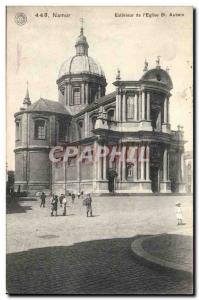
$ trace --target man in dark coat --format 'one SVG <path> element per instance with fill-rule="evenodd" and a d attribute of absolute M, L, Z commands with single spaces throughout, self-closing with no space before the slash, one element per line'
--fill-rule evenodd
<path fill-rule="evenodd" d="M 51 216 L 54 216 L 54 212 L 55 210 L 55 214 L 57 217 L 57 212 L 58 200 L 58 196 L 57 195 L 53 196 L 53 198 L 51 204 L 52 205 L 51 212 Z"/>
<path fill-rule="evenodd" d="M 43 191 L 40 197 L 41 201 L 40 207 L 45 207 L 45 202 L 46 196 L 44 192 Z"/>
<path fill-rule="evenodd" d="M 89 215 L 90 212 L 90 217 L 92 217 L 92 199 L 90 194 L 88 194 L 86 198 L 86 202 L 87 214 L 87 218 Z"/>

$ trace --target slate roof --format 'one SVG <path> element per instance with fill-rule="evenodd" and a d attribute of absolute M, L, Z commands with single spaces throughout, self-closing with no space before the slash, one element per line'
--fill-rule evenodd
<path fill-rule="evenodd" d="M 98 101 L 94 102 L 93 102 L 86 107 L 86 108 L 82 110 L 78 113 L 77 112 L 76 117 L 77 115 L 81 115 L 83 113 L 87 111 L 91 111 L 94 110 L 94 109 L 99 107 L 107 102 L 111 101 L 112 100 L 116 97 L 116 93 L 115 91 L 113 92 L 108 94 L 96 100 Z"/>
<path fill-rule="evenodd" d="M 57 102 L 59 101 L 54 101 L 46 99 L 40 98 L 39 100 L 32 104 L 28 107 L 27 111 L 45 112 L 55 113 L 59 114 L 70 115 L 70 114 L 67 110 L 62 104 L 63 103 Z"/>

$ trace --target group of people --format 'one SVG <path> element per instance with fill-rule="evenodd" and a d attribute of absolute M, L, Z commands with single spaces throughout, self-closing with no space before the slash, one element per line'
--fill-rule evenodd
<path fill-rule="evenodd" d="M 75 197 L 75 193 L 71 193 L 66 196 L 63 194 L 61 194 L 58 198 L 58 196 L 53 194 L 50 202 L 51 204 L 51 216 L 57 216 L 58 208 L 58 204 L 60 204 L 60 208 L 62 208 L 63 212 L 62 211 L 63 216 L 66 216 L 67 212 L 66 210 L 67 204 L 69 199 L 65 198 L 71 196 L 71 201 L 73 206 L 74 205 L 76 196 Z M 79 199 L 83 199 L 83 205 L 87 207 L 86 208 L 87 217 L 92 217 L 92 199 L 90 194 L 89 193 L 84 195 L 83 190 L 82 192 L 77 194 L 77 198 Z M 46 198 L 46 194 L 43 192 L 42 191 L 40 198 L 41 200 L 40 207 L 45 207 Z"/>
<path fill-rule="evenodd" d="M 59 198 L 57 195 L 53 195 L 51 199 L 51 216 L 57 216 L 58 207 L 58 203 L 60 203 L 60 207 L 63 209 L 63 216 L 66 216 L 66 212 L 67 202 L 68 202 L 65 195 L 63 194 L 61 194 Z M 84 193 L 82 192 L 77 194 L 78 199 L 82 199 L 83 201 L 83 205 L 86 206 L 86 213 L 87 217 L 92 217 L 92 199 L 90 194 L 89 193 L 84 195 Z M 178 202 L 176 204 L 176 213 L 177 225 L 183 225 L 183 218 L 182 213 L 181 204 L 182 203 Z M 41 202 L 40 207 L 45 207 L 46 194 L 43 191 L 40 197 L 41 198 Z M 72 205 L 74 205 L 75 199 L 76 198 L 75 193 L 71 193 L 67 195 L 72 197 L 71 198 Z"/>

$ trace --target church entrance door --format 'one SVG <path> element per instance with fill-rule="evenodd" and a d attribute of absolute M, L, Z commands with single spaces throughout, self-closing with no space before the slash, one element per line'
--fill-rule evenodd
<path fill-rule="evenodd" d="M 150 169 L 150 174 L 151 184 L 151 188 L 153 193 L 159 193 L 160 190 L 159 189 L 160 182 L 159 177 L 159 168 L 154 166 L 153 165 Z"/>
<path fill-rule="evenodd" d="M 115 190 L 115 178 L 113 177 L 111 178 L 109 178 L 108 184 L 109 192 L 113 193 Z"/>

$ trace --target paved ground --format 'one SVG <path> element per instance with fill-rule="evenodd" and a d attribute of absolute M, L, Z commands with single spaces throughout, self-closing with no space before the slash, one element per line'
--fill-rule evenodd
<path fill-rule="evenodd" d="M 7 288 L 10 293 L 77 293 L 132 293 L 136 294 L 151 293 L 183 293 L 192 293 L 192 279 L 178 273 L 154 269 L 137 260 L 132 255 L 130 247 L 134 237 L 140 235 L 169 233 L 181 235 L 192 235 L 192 206 L 191 197 L 144 196 L 146 197 L 106 197 L 93 199 L 94 218 L 86 218 L 85 208 L 78 199 L 74 206 L 68 207 L 68 217 L 61 216 L 62 210 L 59 217 L 51 217 L 49 200 L 45 208 L 39 208 L 39 201 L 21 201 L 13 207 L 9 208 L 7 216 Z M 175 209 L 175 202 L 181 200 L 185 226 L 176 226 Z"/>
<path fill-rule="evenodd" d="M 164 235 L 154 236 L 150 238 L 145 240 L 142 245 L 143 245 L 144 250 L 146 251 L 153 256 L 169 262 L 181 265 L 187 266 L 187 271 L 188 269 L 191 273 L 192 272 L 193 258 L 192 254 L 193 252 L 192 238 L 188 236 L 165 234 Z"/>
<path fill-rule="evenodd" d="M 161 235 L 151 235 L 143 236 L 145 235 L 138 236 L 132 241 L 131 247 L 133 254 L 144 262 L 144 261 L 153 266 L 165 269 L 168 269 L 182 272 L 182 271 L 192 276 L 193 272 L 193 237 L 185 235 L 169 234 L 163 234 Z"/>

